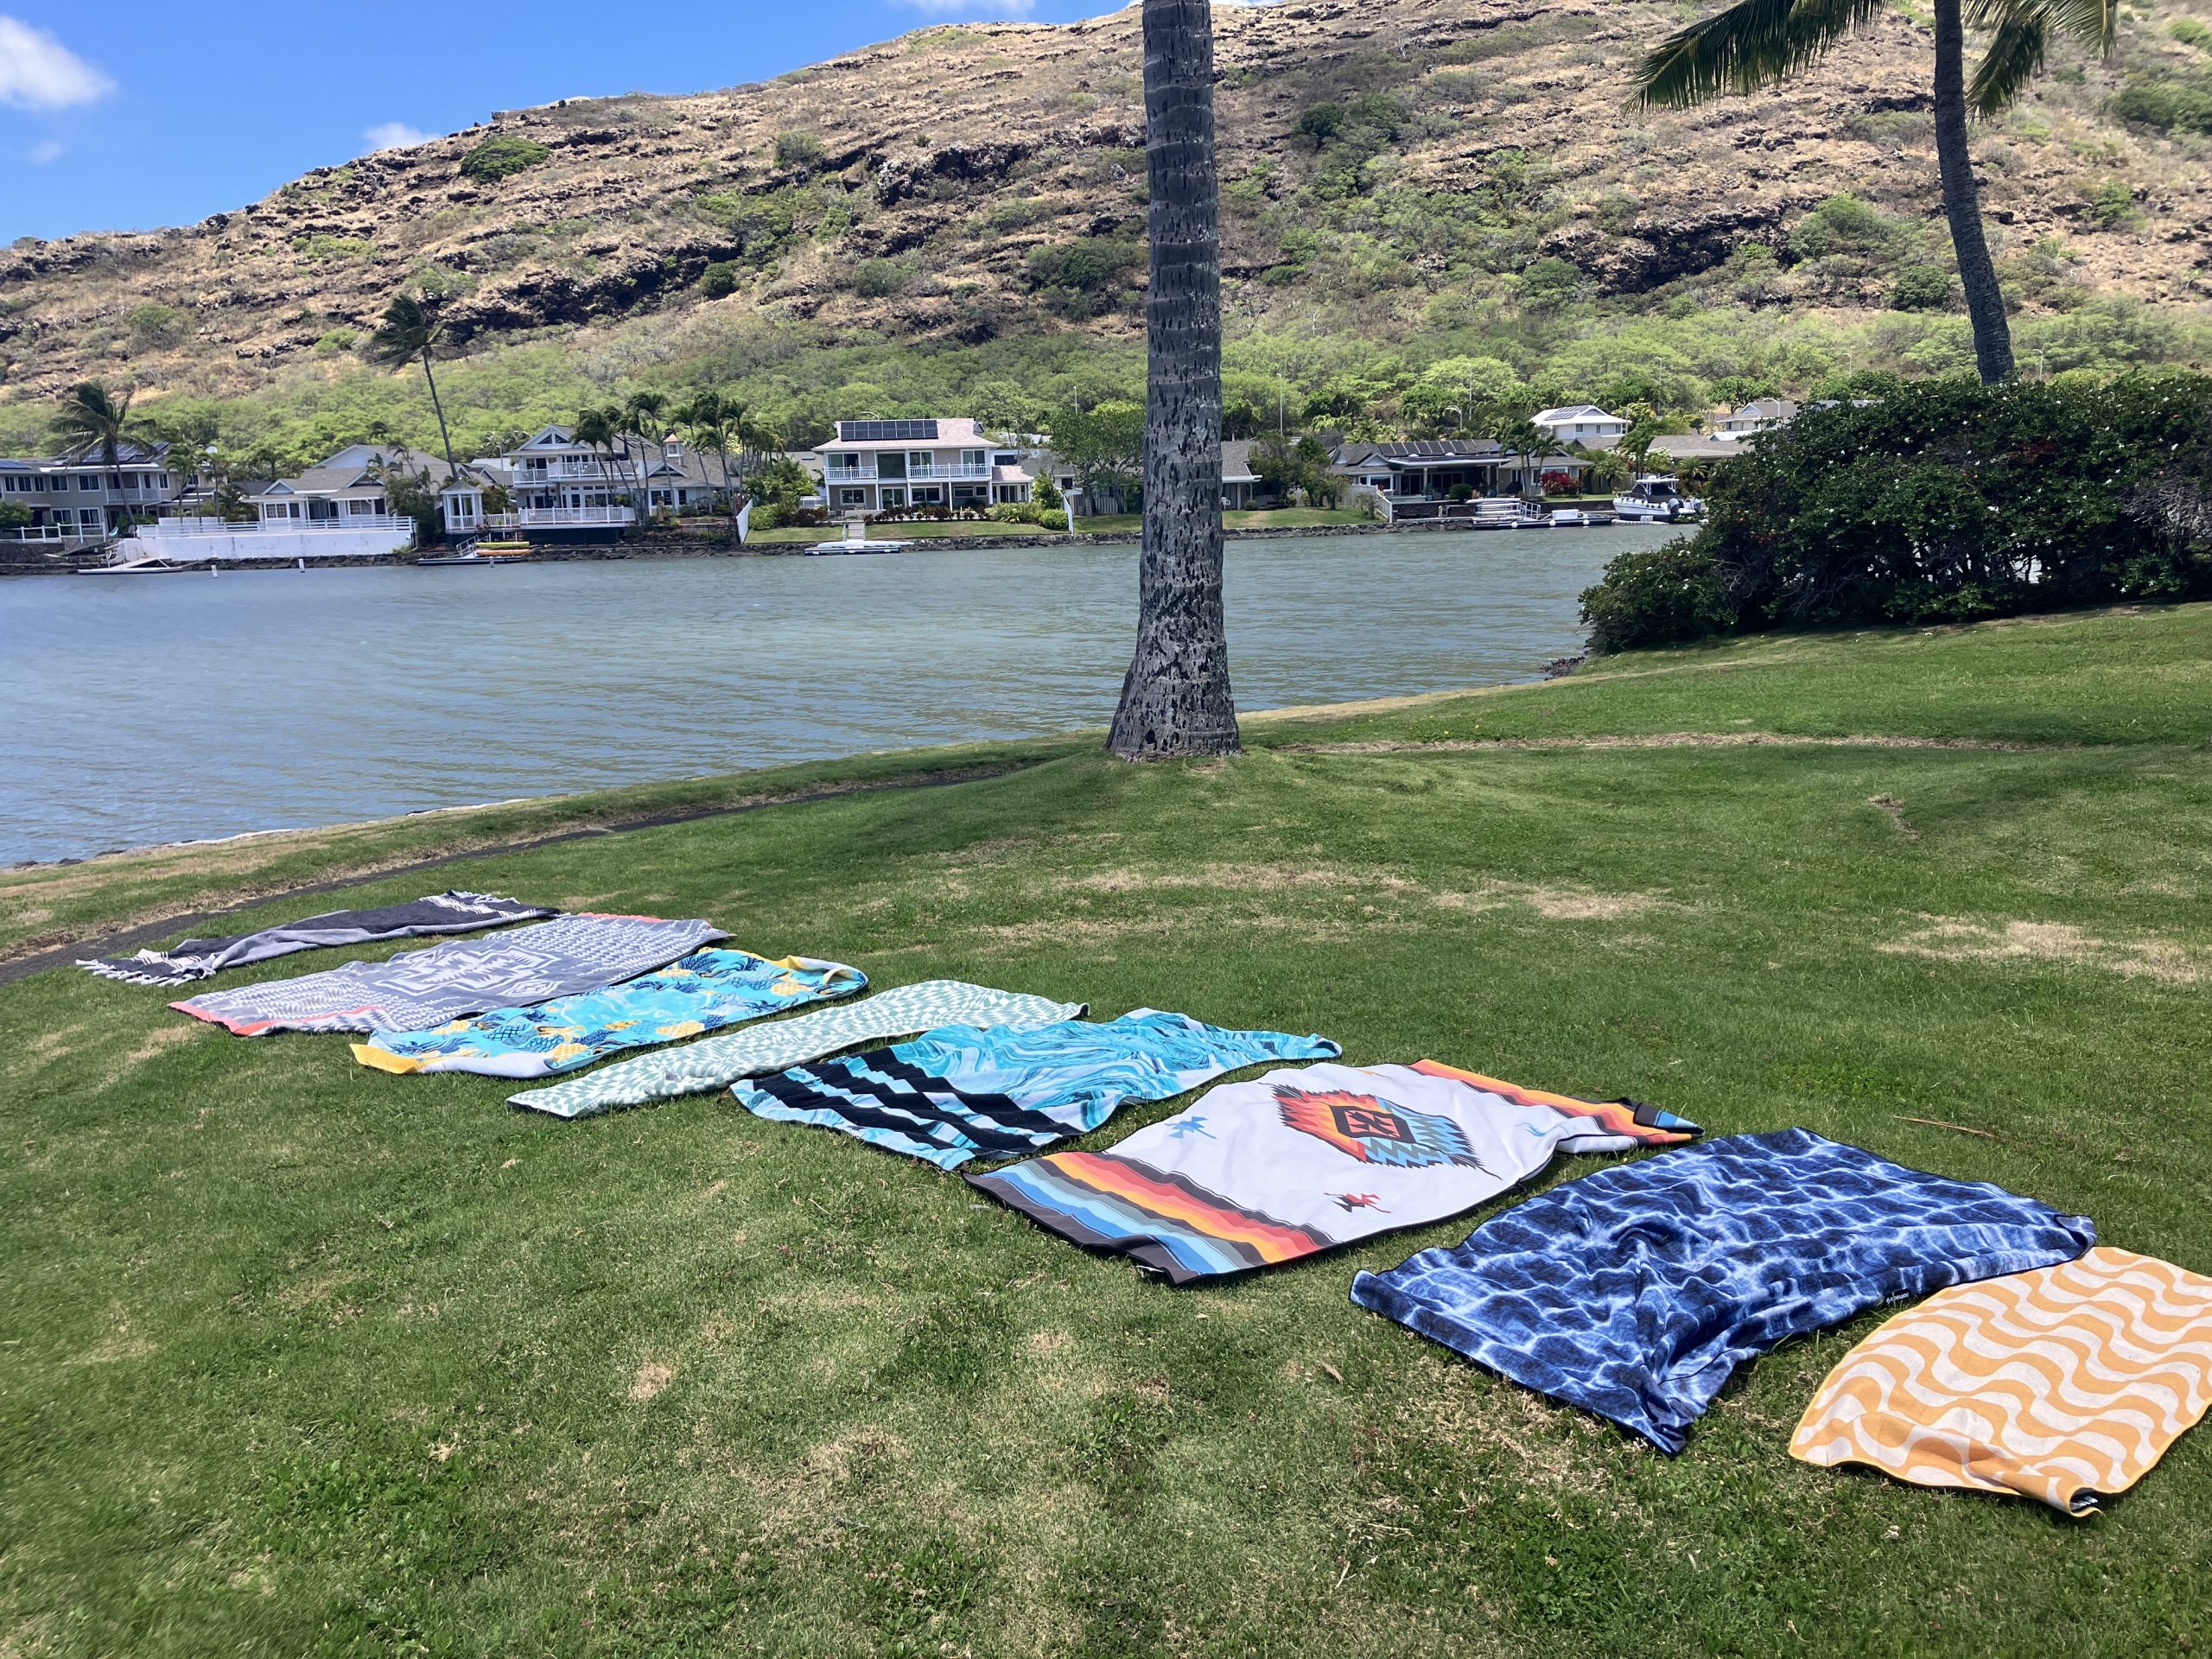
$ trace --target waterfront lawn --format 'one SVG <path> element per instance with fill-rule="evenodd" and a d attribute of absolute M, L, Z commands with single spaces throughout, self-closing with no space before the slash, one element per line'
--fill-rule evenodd
<path fill-rule="evenodd" d="M 162 994 L 60 971 L 0 988 L 10 1056 L 0 1192 L 0 1651 L 1221 1654 L 2145 1653 L 2212 1641 L 2212 1433 L 2200 1428 L 2097 1521 L 1793 1464 L 1786 1437 L 1820 1376 L 1879 1316 L 1783 1348 L 1739 1373 L 1676 1459 L 1504 1382 L 1347 1303 L 1351 1274 L 1457 1238 L 1511 1201 L 1281 1272 L 1181 1294 L 1057 1242 L 950 1178 L 836 1136 L 752 1120 L 723 1096 L 564 1124 L 512 1111 L 492 1079 L 394 1077 L 353 1065 L 339 1038 L 234 1039 L 165 1011 Z M 1643 1097 L 1725 1133 L 1797 1125 L 2094 1215 L 2106 1241 L 2212 1272 L 2206 976 L 2212 969 L 2212 606 L 1897 635 L 1799 639 L 1618 660 L 1589 679 L 1255 721 L 1242 759 L 1128 768 L 1075 741 L 1008 751 L 1019 771 L 942 788 L 854 795 L 489 857 L 467 883 L 575 905 L 717 918 L 750 946 L 855 961 L 881 986 L 947 974 L 1090 1001 L 1100 1017 L 1144 1004 L 1339 1037 L 1354 1063 L 1432 1056 L 1569 1092 Z M 288 851 L 291 872 L 375 856 L 365 832 Z M 326 951 L 226 978 L 276 977 L 357 954 Z M 789 780 L 721 780 L 719 800 L 775 792 Z M 419 876 L 361 887 L 363 902 L 423 891 Z M 1173 1109 L 1126 1109 L 1096 1145 Z"/>
<path fill-rule="evenodd" d="M 1011 537 L 1033 538 L 1039 535 L 1066 534 L 1064 526 L 969 519 L 960 520 L 869 523 L 868 534 L 871 540 Z M 842 523 L 834 523 L 827 526 L 782 526 L 753 534 L 749 543 L 763 544 L 813 544 L 842 538 Z"/>
<path fill-rule="evenodd" d="M 1312 527 L 1372 523 L 1371 516 L 1358 509 L 1323 509 L 1302 507 L 1228 511 L 1223 514 L 1225 529 L 1308 528 Z M 1136 512 L 1109 515 L 1077 516 L 1077 529 L 1084 533 L 1141 535 L 1141 516 Z"/>

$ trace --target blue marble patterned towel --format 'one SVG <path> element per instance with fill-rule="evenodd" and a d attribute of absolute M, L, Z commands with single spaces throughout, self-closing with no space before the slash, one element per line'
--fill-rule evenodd
<path fill-rule="evenodd" d="M 1531 1389 L 1616 1421 L 1671 1454 L 1737 1366 L 1792 1337 L 1823 1328 L 1882 1303 L 1925 1295 L 1947 1286 L 2054 1265 L 2079 1256 L 2096 1240 L 2093 1224 L 1987 1183 L 1961 1182 L 1909 1168 L 1800 1128 L 1720 1140 L 1574 1179 L 1490 1220 L 1459 1246 L 1423 1251 L 1388 1272 L 1357 1275 L 1352 1299 Z"/>

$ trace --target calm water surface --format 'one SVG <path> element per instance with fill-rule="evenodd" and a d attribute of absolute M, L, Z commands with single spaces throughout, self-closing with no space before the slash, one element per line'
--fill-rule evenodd
<path fill-rule="evenodd" d="M 945 550 L 825 559 L 644 560 L 474 569 L 385 568 L 103 578 L 31 578 L 0 582 L 0 862 L 579 790 L 896 747 L 1027 734 L 1106 722 L 1129 657 L 1135 615 L 1135 549 Z M 1609 530 L 1325 537 L 1229 544 L 1227 594 L 1235 694 L 1243 709 L 1387 696 L 1527 677 L 1579 644 L 1575 597 L 1613 555 L 1667 539 L 1664 530 Z"/>

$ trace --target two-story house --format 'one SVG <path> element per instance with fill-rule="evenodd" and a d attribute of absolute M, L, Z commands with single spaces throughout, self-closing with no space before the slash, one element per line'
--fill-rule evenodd
<path fill-rule="evenodd" d="M 1530 417 L 1530 424 L 1546 432 L 1561 445 L 1580 444 L 1590 449 L 1616 448 L 1629 428 L 1627 420 L 1592 404 L 1545 408 Z"/>
<path fill-rule="evenodd" d="M 167 469 L 168 444 L 126 442 L 118 446 L 116 467 L 108 467 L 98 453 L 42 459 L 0 459 L 0 500 L 17 503 L 29 511 L 32 521 L 22 537 L 48 540 L 99 541 L 137 519 L 151 518 L 181 494 L 181 480 Z"/>
<path fill-rule="evenodd" d="M 813 450 L 821 461 L 823 504 L 832 517 L 861 518 L 922 506 L 971 507 L 1029 501 L 1033 481 L 1020 450 L 996 446 L 974 419 L 845 420 L 836 423 L 836 436 Z"/>
<path fill-rule="evenodd" d="M 1800 406 L 1796 401 L 1780 397 L 1764 397 L 1753 399 L 1732 410 L 1719 411 L 1711 421 L 1711 429 L 1716 435 L 1738 439 L 1756 433 L 1776 429 L 1789 425 L 1796 416 Z"/>

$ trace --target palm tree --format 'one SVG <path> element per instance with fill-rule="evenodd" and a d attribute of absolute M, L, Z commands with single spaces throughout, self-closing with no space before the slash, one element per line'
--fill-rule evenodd
<path fill-rule="evenodd" d="M 623 423 L 620 410 L 611 406 L 604 408 L 586 408 L 578 414 L 571 428 L 573 439 L 592 449 L 598 457 L 602 478 L 607 480 L 609 499 L 613 499 L 613 484 L 609 459 L 622 437 Z"/>
<path fill-rule="evenodd" d="M 125 388 L 119 396 L 98 381 L 86 381 L 72 387 L 62 398 L 54 421 L 54 433 L 71 458 L 80 460 L 97 451 L 105 467 L 118 467 L 122 445 L 144 441 L 143 423 L 132 419 L 130 412 L 135 390 Z"/>
<path fill-rule="evenodd" d="M 1991 385 L 2011 376 L 2014 365 L 2003 296 L 1985 238 L 1967 132 L 1969 112 L 1986 118 L 2004 110 L 2041 68 L 2052 36 L 2067 35 L 2108 53 L 2115 40 L 2118 0 L 1934 0 L 1934 123 L 1942 198 L 1972 326 L 1981 380 Z M 1669 37 L 1648 55 L 1637 78 L 1642 104 L 1687 106 L 1726 92 L 1749 92 L 1777 82 L 1814 62 L 1845 35 L 1872 26 L 1888 10 L 1884 0 L 1738 0 L 1738 4 Z M 1964 30 L 1970 25 L 1993 33 L 1970 86 L 1964 77 Z"/>
<path fill-rule="evenodd" d="M 1236 753 L 1240 744 L 1230 680 L 1222 592 L 1220 266 L 1212 78 L 1213 45 L 1208 0 L 1143 0 L 1144 86 L 1147 121 L 1149 284 L 1147 300 L 1147 384 L 1137 640 L 1109 736 L 1109 752 L 1127 760 Z"/>
<path fill-rule="evenodd" d="M 457 475 L 448 427 L 435 380 L 432 358 L 444 339 L 444 325 L 437 315 L 439 302 L 434 296 L 401 293 L 391 300 L 378 328 L 367 337 L 363 351 L 373 364 L 394 368 L 418 359 L 423 366 L 439 427 L 449 475 Z"/>
<path fill-rule="evenodd" d="M 641 482 L 651 463 L 645 448 L 648 443 L 658 448 L 666 434 L 668 400 L 664 394 L 650 391 L 632 392 L 622 409 L 622 446 L 626 459 L 629 452 L 628 437 L 634 433 L 640 442 L 639 475 Z"/>
<path fill-rule="evenodd" d="M 675 418 L 683 428 L 696 452 L 715 454 L 719 459 L 723 493 L 727 498 L 731 486 L 728 453 L 728 407 L 717 391 L 710 388 L 702 391 L 675 412 Z"/>

